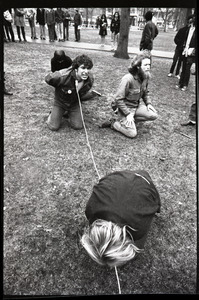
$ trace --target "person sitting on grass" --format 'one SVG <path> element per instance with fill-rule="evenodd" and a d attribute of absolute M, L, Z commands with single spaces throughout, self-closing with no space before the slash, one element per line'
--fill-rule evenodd
<path fill-rule="evenodd" d="M 84 229 L 84 233 L 79 240 L 91 258 L 100 265 L 107 265 L 111 267 L 116 267 L 124 264 L 130 260 L 134 259 L 137 254 L 144 250 L 144 246 L 151 223 L 156 213 L 160 213 L 161 202 L 159 194 L 148 172 L 144 170 L 138 170 L 134 171 L 126 170 L 111 173 L 100 179 L 99 183 L 95 185 L 86 206 L 85 213 L 89 223 L 89 228 Z"/>
<path fill-rule="evenodd" d="M 45 76 L 46 83 L 54 87 L 55 87 L 55 98 L 53 106 L 51 111 L 46 122 L 50 130 L 58 130 L 61 125 L 63 115 L 68 111 L 69 122 L 71 127 L 75 129 L 82 129 L 83 127 L 78 97 L 78 93 L 81 101 L 88 100 L 94 97 L 97 94 L 91 90 L 94 80 L 91 70 L 93 66 L 93 62 L 88 56 L 84 55 L 80 55 L 75 58 L 72 62 L 71 67 L 57 71 L 51 72 Z"/>
<path fill-rule="evenodd" d="M 132 61 L 130 66 L 128 69 L 129 73 L 123 76 L 123 77 L 114 96 L 113 95 L 109 97 L 112 107 L 117 113 L 117 119 L 111 119 L 110 122 L 106 122 L 100 127 L 110 127 L 115 130 L 120 132 L 126 136 L 130 138 L 134 138 L 137 134 L 137 129 L 134 121 L 151 121 L 156 120 L 158 116 L 156 111 L 152 105 L 148 90 L 148 81 L 150 77 L 151 55 L 142 53 L 135 56 Z"/>

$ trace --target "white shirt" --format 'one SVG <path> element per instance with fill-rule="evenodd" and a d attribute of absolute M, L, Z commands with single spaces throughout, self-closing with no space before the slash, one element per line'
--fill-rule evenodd
<path fill-rule="evenodd" d="M 189 48 L 190 42 L 192 37 L 195 30 L 195 26 L 192 25 L 189 30 L 189 31 L 186 43 L 185 48 L 182 54 L 186 56 L 186 57 L 191 54 L 194 48 Z"/>

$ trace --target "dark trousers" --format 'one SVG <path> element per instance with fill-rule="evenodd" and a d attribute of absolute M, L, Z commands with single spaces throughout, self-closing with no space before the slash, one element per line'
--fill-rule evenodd
<path fill-rule="evenodd" d="M 6 21 L 4 22 L 4 26 L 8 40 L 11 41 L 11 39 L 14 43 L 15 39 L 13 30 L 12 25 L 10 22 Z"/>
<path fill-rule="evenodd" d="M 76 24 L 74 25 L 75 29 L 75 37 L 76 41 L 79 41 L 80 39 L 80 29 L 78 29 L 78 25 Z"/>
<path fill-rule="evenodd" d="M 55 39 L 55 24 L 46 25 L 48 26 L 48 28 L 49 40 L 52 41 L 56 40 Z"/>
<path fill-rule="evenodd" d="M 176 48 L 175 51 L 173 58 L 173 61 L 170 69 L 170 73 L 173 73 L 175 68 L 177 62 L 177 65 L 175 75 L 179 75 L 180 70 L 182 62 L 182 50 L 180 50 Z"/>
<path fill-rule="evenodd" d="M 196 122 L 196 103 L 193 103 L 191 106 L 190 112 L 189 115 L 189 119 L 192 121 Z"/>
<path fill-rule="evenodd" d="M 25 30 L 23 26 L 19 27 L 21 26 L 16 26 L 17 30 L 17 34 L 20 42 L 21 40 L 20 29 L 21 27 L 21 30 L 24 41 L 26 41 L 25 32 Z"/>
<path fill-rule="evenodd" d="M 195 60 L 195 58 L 196 57 L 192 56 L 185 57 L 183 54 L 182 59 L 182 71 L 180 77 L 179 83 L 179 87 L 181 88 L 185 86 L 188 86 L 190 77 L 190 71 L 191 67 Z"/>
<path fill-rule="evenodd" d="M 64 24 L 63 22 L 63 35 L 64 41 L 65 39 L 68 40 L 69 38 L 69 24 Z"/>

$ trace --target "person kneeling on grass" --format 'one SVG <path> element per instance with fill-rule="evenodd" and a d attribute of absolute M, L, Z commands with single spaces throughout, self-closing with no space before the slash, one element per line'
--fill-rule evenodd
<path fill-rule="evenodd" d="M 139 253 L 144 250 L 143 249 L 152 220 L 155 214 L 160 212 L 161 203 L 159 194 L 150 176 L 147 171 L 141 170 L 133 171 L 125 170 L 114 172 L 100 179 L 99 183 L 94 186 L 92 193 L 87 203 L 85 213 L 89 223 L 89 229 L 85 231 L 80 240 L 85 249 L 90 257 L 100 265 L 107 265 L 111 267 L 116 267 L 125 263 L 134 258 Z"/>
<path fill-rule="evenodd" d="M 133 138 L 137 135 L 137 129 L 134 121 L 151 121 L 157 119 L 157 112 L 151 104 L 151 100 L 149 96 L 148 87 L 148 81 L 150 77 L 151 58 L 149 54 L 140 54 L 134 57 L 129 68 L 128 69 L 129 73 L 123 76 L 115 95 L 109 97 L 110 102 L 112 99 L 112 108 L 116 111 L 118 116 L 117 120 L 110 120 L 110 122 L 105 122 L 101 127 L 110 127 L 122 133 L 128 137 Z"/>
<path fill-rule="evenodd" d="M 91 90 L 94 80 L 92 73 L 90 71 L 93 66 L 93 62 L 88 56 L 84 55 L 80 55 L 75 58 L 72 62 L 71 67 L 57 71 L 48 73 L 45 78 L 46 83 L 56 88 L 55 89 L 55 98 L 53 107 L 50 113 L 46 122 L 50 130 L 57 130 L 61 127 L 62 117 L 68 113 L 69 121 L 72 128 L 77 129 L 82 129 L 83 125 L 78 98 L 78 93 L 81 101 L 88 100 L 94 97 L 97 94 Z"/>

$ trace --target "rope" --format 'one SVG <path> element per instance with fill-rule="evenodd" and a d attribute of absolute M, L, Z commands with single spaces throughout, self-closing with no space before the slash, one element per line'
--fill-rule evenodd
<path fill-rule="evenodd" d="M 78 98 L 79 103 L 80 111 L 81 116 L 84 129 L 86 137 L 87 145 L 90 151 L 91 156 L 94 167 L 97 174 L 99 180 L 101 178 L 96 165 L 92 150 L 89 140 L 87 131 L 83 115 L 81 102 L 80 99 L 78 89 L 78 82 L 79 81 L 75 80 L 75 84 Z M 117 268 L 115 265 L 115 272 L 117 280 L 118 287 L 119 293 L 120 295 L 121 293 L 121 291 L 119 278 L 117 270 Z"/>
<path fill-rule="evenodd" d="M 117 268 L 115 265 L 115 271 L 118 285 L 119 294 L 121 294 L 121 291 L 119 278 L 117 270 Z"/>

